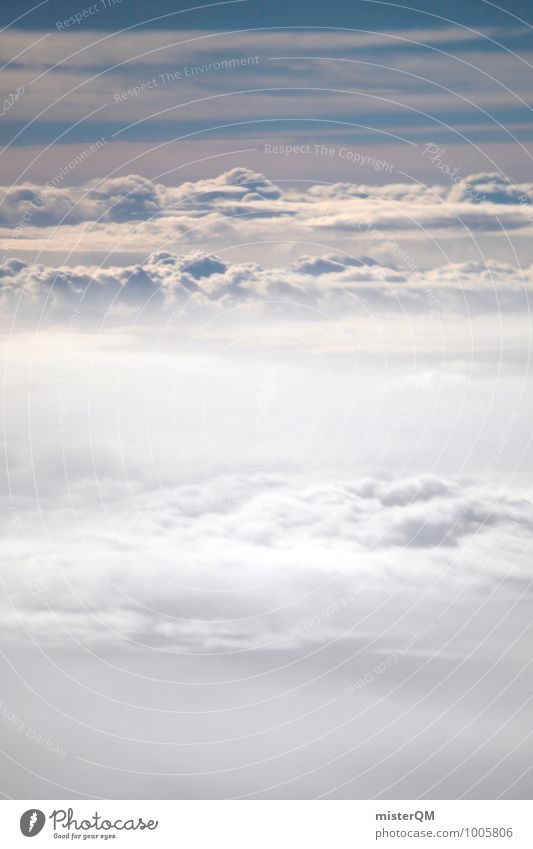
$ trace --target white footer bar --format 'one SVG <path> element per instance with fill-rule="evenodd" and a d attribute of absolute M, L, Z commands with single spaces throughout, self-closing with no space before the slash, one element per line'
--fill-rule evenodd
<path fill-rule="evenodd" d="M 45 847 L 77 844 L 81 845 L 127 847 L 186 847 L 190 849 L 252 849 L 364 849 L 368 847 L 406 847 L 410 849 L 454 846 L 517 849 L 533 849 L 533 822 L 531 801 L 438 801 L 424 802 L 402 801 L 155 801 L 151 800 L 89 801 L 10 801 L 0 801 L 0 844 L 8 849 L 21 846 Z"/>

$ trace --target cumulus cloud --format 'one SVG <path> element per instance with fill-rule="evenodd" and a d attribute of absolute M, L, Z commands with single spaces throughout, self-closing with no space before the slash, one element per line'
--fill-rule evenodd
<path fill-rule="evenodd" d="M 179 236 L 190 244 L 222 237 L 226 240 L 256 238 L 260 240 L 316 237 L 326 231 L 351 239 L 354 233 L 386 239 L 392 234 L 424 237 L 447 233 L 478 234 L 512 230 L 527 230 L 531 225 L 529 210 L 533 193 L 532 184 L 512 185 L 495 175 L 475 175 L 447 186 L 415 187 L 403 183 L 375 187 L 345 183 L 311 186 L 306 191 L 280 187 L 263 175 L 244 168 L 234 168 L 216 178 L 187 182 L 175 187 L 158 184 L 138 175 L 103 179 L 80 187 L 24 185 L 4 188 L 0 216 L 4 248 L 45 247 L 82 242 L 85 250 L 107 246 L 111 253 L 122 246 L 124 250 L 140 243 L 158 248 Z"/>
<path fill-rule="evenodd" d="M 530 205 L 533 201 L 533 184 L 515 185 L 508 179 L 497 173 L 468 175 L 457 183 L 447 194 L 450 201 L 482 203 L 487 201 L 494 204 L 509 205 L 525 204 Z"/>
<path fill-rule="evenodd" d="M 27 228 L 60 225 L 70 226 L 83 221 L 125 222 L 154 217 L 161 211 L 162 205 L 158 187 L 150 181 L 138 175 L 130 175 L 125 177 L 111 178 L 101 181 L 95 181 L 81 188 L 61 187 L 51 184 L 43 186 L 31 184 L 18 186 L 3 190 L 3 202 L 0 208 L 0 225 L 16 228 L 15 237 Z"/>
<path fill-rule="evenodd" d="M 528 517 L 526 491 L 501 489 L 425 475 L 397 480 L 368 476 L 333 480 L 266 474 L 238 475 L 185 485 L 166 491 L 137 491 L 133 502 L 124 484 L 98 508 L 96 488 L 93 503 L 73 487 L 71 505 L 78 505 L 72 517 L 65 504 L 47 505 L 47 541 L 39 531 L 38 517 L 31 509 L 18 515 L 25 535 L 12 528 L 6 539 L 5 596 L 2 606 L 2 628 L 6 637 L 19 635 L 21 625 L 43 644 L 64 645 L 75 639 L 87 644 L 125 648 L 140 643 L 182 651 L 230 651 L 264 647 L 290 648 L 303 642 L 340 638 L 352 628 L 355 614 L 395 590 L 408 600 L 423 587 L 438 587 L 437 597 L 468 584 L 486 592 L 503 579 L 528 585 L 529 577 L 519 563 L 519 553 L 530 543 L 533 526 Z M 301 626 L 314 619 L 317 628 Z M 497 544 L 498 557 L 490 557 Z M 329 615 L 321 614 L 332 604 Z"/>
<path fill-rule="evenodd" d="M 239 208 L 231 203 L 270 200 L 277 200 L 283 197 L 281 189 L 261 174 L 253 172 L 245 168 L 235 168 L 214 178 L 185 183 L 176 189 L 168 188 L 168 198 L 186 207 L 190 206 L 196 208 L 209 207 L 223 203 L 229 202 L 231 210 Z"/>
<path fill-rule="evenodd" d="M 50 321 L 62 321 L 77 307 L 91 320 L 104 318 L 111 323 L 124 324 L 140 316 L 142 323 L 154 318 L 160 322 L 176 308 L 182 309 L 182 319 L 198 317 L 202 311 L 226 310 L 239 305 L 255 303 L 265 309 L 273 309 L 280 300 L 313 307 L 334 314 L 343 313 L 363 316 L 378 311 L 383 314 L 432 314 L 436 316 L 461 315 L 467 319 L 480 314 L 529 312 L 533 280 L 533 267 L 521 269 L 496 261 L 456 263 L 424 271 L 382 264 L 371 258 L 326 254 L 320 257 L 303 256 L 286 268 L 265 268 L 256 263 L 232 262 L 214 254 L 204 254 L 198 251 L 180 255 L 167 251 L 156 251 L 144 263 L 124 266 L 92 267 L 81 266 L 53 268 L 16 259 L 6 261 L 0 270 L 0 297 L 3 301 L 5 320 L 10 321 L 10 311 L 16 308 L 19 322 L 26 316 L 47 316 Z"/>
<path fill-rule="evenodd" d="M 84 220 L 91 221 L 129 222 L 161 215 L 174 216 L 180 213 L 205 213 L 216 208 L 222 215 L 233 215 L 247 211 L 275 215 L 278 209 L 264 204 L 255 207 L 256 202 L 282 199 L 282 191 L 264 176 L 243 168 L 235 168 L 215 178 L 184 183 L 176 189 L 155 183 L 139 175 L 133 175 L 95 180 L 84 186 L 77 187 L 69 186 L 26 184 L 2 188 L 3 201 L 0 207 L 0 224 L 6 227 L 25 226 L 45 227 L 55 224 L 71 225 Z"/>

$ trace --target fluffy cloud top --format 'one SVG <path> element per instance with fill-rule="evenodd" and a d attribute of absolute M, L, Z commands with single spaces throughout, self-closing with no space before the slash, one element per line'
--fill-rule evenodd
<path fill-rule="evenodd" d="M 244 232 L 260 223 L 266 237 L 265 226 L 272 228 L 273 235 L 281 235 L 288 219 L 292 227 L 311 232 L 325 228 L 367 231 L 371 227 L 382 231 L 461 230 L 465 228 L 480 232 L 507 229 L 529 228 L 528 208 L 533 198 L 533 184 L 513 185 L 496 174 L 472 175 L 457 183 L 425 187 L 399 183 L 375 187 L 345 183 L 310 186 L 307 190 L 283 189 L 261 174 L 242 168 L 235 168 L 215 178 L 199 180 L 172 187 L 154 183 L 139 175 L 102 179 L 81 187 L 24 185 L 4 188 L 0 214 L 0 225 L 7 228 L 2 236 L 11 244 L 22 243 L 43 228 L 69 228 L 82 222 L 94 222 L 96 226 L 111 223 L 129 228 L 133 222 L 157 222 L 162 234 L 169 226 L 194 238 L 193 231 L 201 225 L 210 231 L 223 221 Z M 84 232 L 84 248 L 91 247 L 91 232 Z M 152 243 L 154 233 L 145 228 L 135 233 L 145 233 Z M 112 234 L 124 238 L 119 226 Z"/>
<path fill-rule="evenodd" d="M 12 529 L 6 540 L 5 596 L 1 618 L 4 634 L 16 635 L 21 624 L 41 642 L 59 645 L 77 638 L 88 644 L 123 646 L 145 644 L 164 646 L 180 651 L 231 651 L 263 647 L 286 648 L 301 643 L 353 636 L 354 615 L 392 592 L 412 602 L 420 588 L 433 588 L 435 599 L 468 585 L 484 592 L 509 579 L 513 589 L 530 580 L 519 558 L 529 544 L 533 527 L 528 517 L 526 491 L 498 491 L 480 483 L 462 483 L 428 475 L 389 480 L 370 476 L 334 481 L 260 474 L 227 476 L 162 492 L 137 492 L 132 503 L 126 485 L 105 497 L 105 511 L 74 486 L 71 492 L 72 522 L 66 505 L 47 506 L 47 541 L 41 536 L 37 516 L 30 510 L 19 515 L 24 536 Z"/>
<path fill-rule="evenodd" d="M 303 256 L 286 268 L 265 268 L 256 263 L 232 262 L 216 255 L 196 251 L 183 255 L 158 250 L 142 264 L 102 267 L 81 266 L 53 268 L 16 259 L 8 260 L 0 269 L 0 297 L 3 303 L 5 321 L 11 321 L 12 311 L 16 308 L 19 324 L 26 317 L 38 316 L 62 323 L 75 308 L 91 321 L 103 319 L 110 324 L 122 324 L 140 319 L 142 323 L 153 318 L 158 322 L 178 309 L 182 320 L 193 319 L 203 312 L 222 311 L 241 305 L 256 303 L 264 309 L 273 309 L 280 301 L 309 306 L 337 316 L 340 312 L 363 316 L 378 312 L 382 314 L 432 314 L 436 316 L 461 315 L 466 318 L 485 313 L 528 313 L 533 283 L 533 266 L 523 269 L 495 261 L 450 264 L 427 271 L 414 271 L 379 263 L 371 258 L 326 254 L 320 257 Z"/>

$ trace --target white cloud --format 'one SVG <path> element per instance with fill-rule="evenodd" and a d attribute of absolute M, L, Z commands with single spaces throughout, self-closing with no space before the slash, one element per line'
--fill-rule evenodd
<path fill-rule="evenodd" d="M 423 188 L 398 183 L 377 187 L 344 183 L 310 186 L 306 191 L 280 187 L 265 176 L 244 168 L 234 168 L 218 177 L 190 182 L 174 187 L 154 183 L 138 175 L 99 180 L 80 187 L 24 185 L 4 190 L 4 200 L 0 208 L 0 241 L 11 256 L 22 251 L 64 251 L 67 256 L 73 251 L 130 252 L 168 250 L 178 241 L 208 252 L 216 248 L 252 243 L 260 247 L 270 243 L 305 242 L 334 244 L 346 254 L 353 254 L 354 237 L 374 256 L 396 251 L 396 261 L 419 263 L 420 251 L 447 240 L 443 248 L 454 262 L 457 244 L 472 243 L 486 235 L 504 238 L 508 232 L 527 233 L 531 226 L 529 211 L 533 190 L 532 184 L 513 185 L 493 175 L 474 175 L 456 184 Z"/>
<path fill-rule="evenodd" d="M 226 476 L 161 492 L 136 491 L 132 500 L 125 484 L 113 493 L 104 486 L 89 500 L 75 484 L 70 494 L 73 511 L 61 502 L 46 508 L 46 539 L 39 530 L 39 518 L 31 509 L 18 515 L 25 534 L 12 530 L 6 540 L 4 577 L 7 593 L 1 614 L 4 635 L 16 639 L 21 622 L 41 644 L 66 646 L 74 638 L 85 644 L 123 648 L 141 643 L 183 651 L 228 651 L 265 647 L 289 648 L 304 642 L 340 638 L 352 628 L 354 615 L 395 590 L 407 600 L 434 586 L 435 600 L 470 583 L 479 591 L 488 591 L 501 580 L 526 587 L 530 578 L 519 560 L 531 542 L 533 527 L 527 516 L 526 490 L 496 490 L 491 486 L 462 483 L 425 475 L 393 481 L 369 476 L 333 481 L 263 474 Z M 315 619 L 316 628 L 301 625 Z"/>
<path fill-rule="evenodd" d="M 280 300 L 318 309 L 326 316 L 350 315 L 364 317 L 378 313 L 383 316 L 432 315 L 438 322 L 455 315 L 468 322 L 483 314 L 528 314 L 533 282 L 533 266 L 523 269 L 495 261 L 457 263 L 427 270 L 410 271 L 402 266 L 402 258 L 395 267 L 364 256 L 358 258 L 336 254 L 302 257 L 285 268 L 265 268 L 256 263 L 230 261 L 220 256 L 195 251 L 184 255 L 160 251 L 151 254 L 143 264 L 101 267 L 79 266 L 54 268 L 13 259 L 6 262 L 0 272 L 0 293 L 4 306 L 4 321 L 9 323 L 16 308 L 18 327 L 26 328 L 25 319 L 39 317 L 62 325 L 75 308 L 92 324 L 104 319 L 107 325 L 161 325 L 176 309 L 180 310 L 180 323 L 199 320 L 202 315 L 254 303 L 266 313 L 277 314 Z"/>

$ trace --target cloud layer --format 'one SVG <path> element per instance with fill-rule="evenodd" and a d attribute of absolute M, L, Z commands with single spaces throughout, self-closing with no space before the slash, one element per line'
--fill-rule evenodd
<path fill-rule="evenodd" d="M 16 520 L 6 541 L 6 595 L 1 616 L 5 635 L 19 639 L 22 625 L 41 643 L 65 646 L 72 640 L 88 644 L 128 648 L 138 644 L 164 647 L 178 651 L 229 651 L 263 647 L 285 649 L 298 644 L 353 636 L 354 615 L 370 610 L 377 597 L 384 601 L 398 593 L 411 605 L 420 591 L 430 592 L 435 604 L 469 585 L 469 593 L 488 592 L 502 581 L 511 591 L 530 582 L 523 556 L 533 535 L 527 490 L 500 490 L 478 483 L 460 483 L 426 474 L 393 480 L 368 476 L 349 480 L 298 479 L 266 474 L 229 476 L 160 492 L 137 492 L 131 502 L 126 484 L 104 494 L 105 510 L 87 500 L 87 486 L 74 484 L 70 494 L 75 513 L 59 505 L 47 509 L 46 540 L 38 530 L 38 517 L 31 510 L 17 517 L 25 532 L 19 534 Z"/>
<path fill-rule="evenodd" d="M 476 257 L 483 266 L 486 252 L 495 260 L 494 249 L 503 262 L 530 264 L 527 236 L 531 228 L 532 184 L 514 185 L 494 174 L 476 175 L 449 184 L 426 187 L 395 182 L 379 187 L 350 183 L 311 185 L 305 190 L 277 185 L 262 174 L 237 167 L 213 179 L 204 179 L 171 187 L 135 175 L 99 180 L 80 187 L 26 185 L 5 189 L 0 211 L 0 241 L 7 256 L 46 258 L 69 266 L 80 252 L 106 266 L 119 256 L 119 264 L 128 264 L 128 256 L 144 267 L 151 253 L 177 254 L 182 244 L 186 255 L 192 248 L 207 254 L 222 250 L 240 263 L 243 257 L 265 265 L 287 260 L 287 254 L 311 248 L 312 254 L 334 252 L 349 257 L 367 257 L 407 273 Z"/>
<path fill-rule="evenodd" d="M 143 264 L 98 268 L 83 266 L 53 268 L 14 259 L 6 262 L 0 271 L 0 295 L 4 326 L 15 330 L 52 325 L 69 332 L 75 314 L 77 326 L 89 330 L 96 327 L 128 327 L 137 333 L 147 330 L 160 342 L 179 338 L 184 327 L 219 316 L 238 323 L 241 318 L 257 326 L 261 313 L 273 326 L 286 324 L 297 319 L 305 326 L 322 323 L 331 340 L 348 341 L 337 322 L 351 319 L 372 322 L 396 318 L 396 333 L 421 318 L 429 319 L 442 334 L 447 334 L 447 322 L 455 315 L 467 328 L 483 316 L 511 316 L 526 331 L 533 289 L 533 266 L 523 269 L 495 261 L 458 263 L 426 271 L 410 272 L 403 267 L 383 264 L 364 256 L 359 259 L 328 253 L 321 257 L 303 256 L 286 268 L 265 268 L 256 263 L 227 261 L 220 256 L 193 252 L 184 256 L 162 251 L 151 254 Z M 434 351 L 442 350 L 443 339 L 435 339 Z"/>
<path fill-rule="evenodd" d="M 490 219 L 500 215 L 502 224 L 518 228 L 528 227 L 527 207 L 533 201 L 533 183 L 514 184 L 497 173 L 460 176 L 446 185 L 424 185 L 398 182 L 377 186 L 349 182 L 311 185 L 306 191 L 280 187 L 263 175 L 244 168 L 235 168 L 215 178 L 187 182 L 175 187 L 153 182 L 138 175 L 104 178 L 79 187 L 61 185 L 63 177 L 52 178 L 47 185 L 26 184 L 2 188 L 3 201 L 0 207 L 0 225 L 13 228 L 27 217 L 26 226 L 43 227 L 60 224 L 72 225 L 84 221 L 121 223 L 161 217 L 179 220 L 189 217 L 192 221 L 213 214 L 225 218 L 251 218 L 272 219 L 287 217 L 310 227 L 336 225 L 336 217 L 344 210 L 346 222 L 352 221 L 354 228 L 372 224 L 396 231 L 424 227 L 468 227 L 491 230 L 500 226 Z M 368 156 L 369 165 L 380 161 Z"/>

